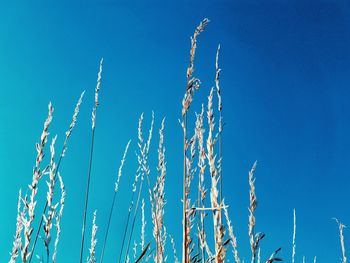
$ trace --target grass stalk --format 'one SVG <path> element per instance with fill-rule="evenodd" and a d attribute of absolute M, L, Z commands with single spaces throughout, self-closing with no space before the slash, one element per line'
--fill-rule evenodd
<path fill-rule="evenodd" d="M 29 190 L 31 191 L 29 203 L 28 204 L 27 200 L 25 205 L 29 208 L 27 209 L 29 219 L 23 216 L 22 220 L 24 227 L 24 231 L 25 241 L 24 245 L 22 249 L 22 261 L 25 263 L 32 257 L 33 253 L 29 252 L 29 248 L 32 238 L 33 228 L 31 227 L 34 220 L 35 214 L 36 201 L 35 200 L 38 189 L 38 185 L 39 181 L 42 177 L 43 173 L 45 173 L 46 168 L 41 172 L 40 165 L 44 156 L 44 148 L 46 144 L 48 135 L 49 135 L 48 130 L 50 125 L 52 121 L 53 108 L 51 102 L 50 102 L 48 106 L 48 115 L 46 120 L 44 126 L 41 136 L 40 143 L 36 144 L 37 155 L 35 165 L 33 169 L 33 177 L 32 182 L 29 186 Z"/>
<path fill-rule="evenodd" d="M 230 241 L 233 251 L 234 258 L 236 262 L 236 263 L 240 263 L 241 262 L 238 254 L 237 243 L 237 239 L 234 233 L 231 221 L 229 217 L 228 210 L 223 202 L 224 212 L 225 217 L 227 224 L 227 229 L 228 227 Z M 258 255 L 258 263 L 260 263 L 260 250 L 259 248 Z"/>
<path fill-rule="evenodd" d="M 130 142 L 130 139 L 125 148 L 125 150 L 119 167 L 117 179 L 115 185 L 114 193 L 113 195 L 112 202 L 109 214 L 107 223 L 106 232 L 104 238 L 101 254 L 100 259 L 100 263 L 104 262 L 103 261 L 104 254 L 108 236 L 110 225 L 111 220 L 115 204 L 117 191 L 118 193 L 120 179 L 122 175 L 122 169 L 124 165 L 129 146 L 131 141 Z"/>
<path fill-rule="evenodd" d="M 220 188 L 219 186 L 220 192 L 220 202 L 221 204 L 223 198 L 222 195 L 223 191 L 222 190 L 223 183 L 222 172 L 222 132 L 223 128 L 222 109 L 222 101 L 220 85 L 219 79 L 221 71 L 220 67 L 219 69 L 219 64 L 220 44 L 217 49 L 216 56 L 216 64 L 215 62 L 216 68 L 215 83 L 218 100 L 219 121 L 218 131 L 219 143 L 219 150 L 218 171 L 218 176 L 220 179 Z"/>
<path fill-rule="evenodd" d="M 101 59 L 99 69 L 97 80 L 97 83 L 95 91 L 95 103 L 92 112 L 92 131 L 91 142 L 90 153 L 89 164 L 87 180 L 85 197 L 85 201 L 83 217 L 82 235 L 80 253 L 80 263 L 82 263 L 83 259 L 84 243 L 85 236 L 86 218 L 88 206 L 89 197 L 89 193 L 91 176 L 91 171 L 93 159 L 94 141 L 95 133 L 97 108 L 99 104 L 99 100 L 98 99 L 101 81 L 103 59 Z"/>
<path fill-rule="evenodd" d="M 14 237 L 13 245 L 10 258 L 9 263 L 15 263 L 22 245 L 22 242 L 21 233 L 23 229 L 23 225 L 22 223 L 21 216 L 22 216 L 21 212 L 22 194 L 20 189 L 19 192 L 18 197 L 17 212 L 16 225 L 16 229 Z"/>
<path fill-rule="evenodd" d="M 150 178 L 149 180 L 150 169 L 148 165 L 148 155 L 153 132 L 154 122 L 154 112 L 152 112 L 152 116 L 151 125 L 149 131 L 147 142 L 142 146 L 142 134 L 143 133 L 139 132 L 139 138 L 141 135 L 141 139 L 139 139 L 139 143 L 140 155 L 138 158 L 139 164 L 139 166 L 141 170 L 141 181 L 139 190 L 135 207 L 129 238 L 126 252 L 126 256 L 128 255 L 130 248 L 132 238 L 136 220 L 137 215 L 140 201 L 141 200 L 141 196 L 144 178 L 146 176 L 148 182 L 149 190 L 150 188 Z M 150 200 L 153 208 L 153 196 L 150 191 Z"/>
<path fill-rule="evenodd" d="M 344 232 L 344 228 L 346 227 L 343 223 L 338 220 L 339 219 L 334 218 L 335 221 L 337 222 L 339 230 L 339 234 L 341 247 L 342 255 L 342 263 L 346 263 L 347 261 L 346 253 L 345 249 Z"/>
<path fill-rule="evenodd" d="M 97 228 L 96 221 L 96 217 L 97 211 L 95 210 L 93 214 L 92 228 L 91 233 L 91 238 L 89 252 L 88 263 L 96 263 L 95 251 L 96 249 L 97 241 L 96 237 L 98 226 Z"/>
<path fill-rule="evenodd" d="M 199 84 L 200 82 L 198 78 L 193 77 L 194 67 L 194 61 L 197 44 L 197 38 L 201 32 L 203 32 L 209 20 L 205 18 L 197 27 L 191 40 L 190 59 L 189 65 L 187 69 L 187 74 L 186 89 L 184 97 L 182 101 L 182 117 L 183 139 L 183 164 L 184 162 L 183 171 L 183 231 L 182 254 L 182 263 L 189 263 L 190 260 L 188 251 L 190 242 L 189 241 L 189 231 L 187 209 L 188 211 L 187 199 L 188 195 L 187 186 L 187 165 L 186 161 L 187 157 L 187 113 L 191 104 L 194 91 L 199 89 Z"/>
<path fill-rule="evenodd" d="M 47 218 L 45 215 L 43 216 L 45 224 L 44 225 L 44 232 L 45 236 L 44 241 L 44 245 L 46 249 L 47 262 L 49 262 L 50 252 L 49 247 L 51 239 L 51 234 L 50 234 L 52 227 L 52 222 L 54 218 L 55 214 L 55 211 L 58 205 L 59 204 L 53 205 L 52 203 L 54 194 L 55 182 L 55 173 L 56 169 L 55 158 L 55 144 L 57 137 L 56 135 L 54 138 L 53 136 L 52 142 L 50 146 L 51 158 L 49 168 L 49 182 L 47 182 L 48 188 L 47 197 L 47 201 L 49 209 Z"/>
<path fill-rule="evenodd" d="M 218 173 L 217 168 L 215 164 L 214 143 L 213 137 L 214 125 L 213 102 L 213 89 L 211 89 L 210 94 L 208 98 L 208 105 L 207 116 L 209 129 L 208 133 L 207 142 L 207 159 L 209 164 L 209 168 L 211 181 L 210 197 L 211 207 L 219 209 L 213 211 L 213 219 L 215 250 L 215 262 L 220 263 L 224 261 L 225 255 L 225 251 L 222 240 L 224 235 L 222 226 L 221 211 L 221 204 L 219 204 L 218 183 Z"/>
<path fill-rule="evenodd" d="M 57 163 L 55 174 L 55 179 L 56 177 L 58 172 L 63 158 L 65 155 L 68 145 L 68 141 L 76 124 L 79 112 L 83 97 L 84 97 L 85 91 L 83 91 L 80 96 L 74 110 L 73 116 L 69 128 L 66 132 L 66 134 L 64 142 L 61 151 L 59 159 Z M 48 202 L 46 202 L 41 217 L 35 236 L 32 248 L 30 257 L 29 262 L 30 263 L 32 259 L 32 254 L 33 256 L 36 247 L 37 241 L 43 222 L 43 217 L 45 214 L 48 207 Z"/>
<path fill-rule="evenodd" d="M 164 220 L 165 194 L 164 189 L 166 173 L 165 151 L 164 142 L 164 123 L 165 119 L 163 119 L 161 123 L 161 127 L 159 130 L 159 135 L 158 158 L 158 165 L 157 167 L 158 175 L 155 187 L 153 189 L 153 198 L 154 202 L 152 212 L 153 231 L 153 235 L 156 241 L 156 252 L 155 263 L 164 263 L 164 255 L 166 235 L 165 233 Z"/>
<path fill-rule="evenodd" d="M 60 222 L 62 217 L 65 201 L 65 194 L 66 196 L 65 187 L 62 178 L 59 172 L 58 173 L 58 177 L 60 184 L 61 193 L 60 204 L 60 209 L 57 216 L 56 217 L 56 236 L 54 246 L 54 250 L 52 258 L 52 263 L 55 263 L 56 261 L 57 252 L 59 239 L 60 237 L 61 230 L 60 226 Z"/>
<path fill-rule="evenodd" d="M 292 254 L 292 263 L 296 262 L 295 261 L 296 247 L 296 211 L 294 208 L 293 213 L 293 233 Z"/>
<path fill-rule="evenodd" d="M 248 235 L 249 235 L 250 245 L 252 254 L 251 263 L 255 263 L 257 250 L 259 246 L 259 242 L 263 239 L 265 235 L 263 233 L 259 233 L 255 234 L 255 218 L 254 213 L 256 209 L 257 205 L 257 198 L 255 192 L 255 182 L 254 173 L 256 169 L 257 162 L 255 161 L 253 165 L 253 166 L 249 172 L 250 199 L 249 214 Z"/>
<path fill-rule="evenodd" d="M 204 201 L 206 196 L 206 192 L 204 182 L 204 177 L 206 166 L 205 162 L 206 156 L 205 150 L 203 145 L 204 143 L 204 133 L 203 122 L 204 110 L 204 106 L 202 103 L 202 108 L 201 113 L 196 115 L 196 127 L 195 131 L 198 143 L 198 163 L 197 165 L 199 169 L 198 178 L 198 207 L 204 208 Z M 199 247 L 198 251 L 201 255 L 201 260 L 205 262 L 205 226 L 204 224 L 205 212 L 204 210 L 197 214 L 199 215 L 198 224 L 198 231 Z"/>

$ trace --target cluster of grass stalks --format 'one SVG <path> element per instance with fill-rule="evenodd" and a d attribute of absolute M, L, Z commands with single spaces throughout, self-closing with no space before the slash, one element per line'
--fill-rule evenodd
<path fill-rule="evenodd" d="M 181 125 L 183 133 L 183 171 L 182 256 L 182 263 L 199 262 L 213 262 L 220 263 L 232 260 L 238 263 L 244 262 L 240 256 L 235 230 L 222 194 L 223 180 L 222 158 L 223 132 L 223 108 L 220 85 L 219 46 L 216 55 L 216 73 L 213 77 L 215 87 L 210 90 L 206 105 L 202 104 L 199 113 L 193 114 L 190 109 L 196 91 L 200 89 L 201 83 L 195 75 L 195 57 L 198 38 L 210 21 L 205 18 L 197 27 L 191 39 L 189 62 L 186 74 L 187 80 L 182 104 Z M 64 142 L 57 160 L 56 151 L 56 136 L 52 137 L 49 148 L 50 158 L 47 164 L 43 164 L 45 151 L 49 137 L 49 130 L 54 110 L 52 104 L 48 104 L 48 115 L 45 121 L 40 139 L 36 146 L 37 156 L 34 164 L 32 181 L 25 193 L 19 191 L 16 228 L 9 262 L 30 262 L 36 258 L 41 262 L 56 262 L 61 230 L 60 223 L 63 213 L 65 201 L 65 187 L 59 169 L 67 150 L 67 145 L 77 121 L 79 110 L 84 95 L 84 91 L 79 98 L 74 110 L 72 120 L 66 133 Z M 158 134 L 158 139 L 156 176 L 152 174 L 149 162 L 150 148 L 153 136 L 154 124 L 154 113 L 146 139 L 143 134 L 143 113 L 138 121 L 137 154 L 138 165 L 135 175 L 125 224 L 121 230 L 122 236 L 122 245 L 115 251 L 115 259 L 119 262 L 142 262 L 153 261 L 157 263 L 168 261 L 179 262 L 175 241 L 166 228 L 164 218 L 166 204 L 165 183 L 167 174 L 166 157 L 165 117 L 161 122 Z M 114 192 L 106 220 L 97 217 L 96 209 L 93 216 L 89 249 L 86 253 L 86 232 L 90 185 L 94 155 L 95 130 L 97 121 L 97 111 L 99 104 L 99 92 L 101 87 L 103 59 L 100 61 L 95 92 L 95 101 L 92 111 L 91 140 L 82 225 L 82 231 L 79 262 L 103 262 L 108 240 L 110 227 L 113 222 L 113 214 L 118 200 L 117 195 L 124 165 L 132 142 L 127 142 L 118 170 L 115 185 L 109 190 Z M 248 174 L 249 192 L 248 235 L 251 254 L 251 263 L 264 261 L 268 263 L 283 260 L 279 257 L 280 247 L 273 251 L 270 257 L 264 260 L 260 256 L 260 243 L 265 237 L 264 233 L 255 231 L 257 202 L 254 173 L 258 164 L 255 161 Z M 36 210 L 38 186 L 40 180 L 46 180 L 47 192 L 44 209 L 41 213 Z M 152 240 L 145 241 L 146 228 L 145 204 L 148 200 L 151 208 Z M 343 263 L 347 261 L 345 250 L 344 233 L 345 226 L 336 219 L 338 224 Z M 296 215 L 294 211 L 291 263 L 295 263 L 296 247 Z M 141 208 L 141 229 L 139 246 L 134 238 L 135 224 Z M 40 256 L 36 254 L 39 234 L 42 238 L 46 256 Z M 104 230 L 102 243 L 97 243 L 96 234 L 99 229 L 96 222 L 102 224 Z M 170 239 L 171 251 L 165 250 Z M 34 228 L 34 219 L 38 220 L 37 229 Z M 100 244 L 101 252 L 97 253 L 96 249 Z M 148 190 L 144 196 L 144 187 Z"/>

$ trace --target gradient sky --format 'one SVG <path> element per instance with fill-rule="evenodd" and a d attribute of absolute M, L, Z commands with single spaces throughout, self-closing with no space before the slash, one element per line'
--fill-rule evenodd
<path fill-rule="evenodd" d="M 339 262 L 341 256 L 337 225 L 331 218 L 336 217 L 350 225 L 349 197 L 350 125 L 350 5 L 345 1 L 121 1 L 103 0 L 99 1 L 20 2 L 16 1 L 0 1 L 0 86 L 1 92 L 0 115 L 0 156 L 1 178 L 0 205 L 2 212 L 0 227 L 0 263 L 8 260 L 15 228 L 17 196 L 19 188 L 25 189 L 30 182 L 36 154 L 35 144 L 39 139 L 49 100 L 55 108 L 51 135 L 58 134 L 58 145 L 62 143 L 76 101 L 82 91 L 87 91 L 61 172 L 66 184 L 67 195 L 57 262 L 78 262 L 81 228 L 91 132 L 91 112 L 99 60 L 104 57 L 104 68 L 97 119 L 95 156 L 92 173 L 91 200 L 88 213 L 89 233 L 93 210 L 97 208 L 98 240 L 102 240 L 118 167 L 125 145 L 129 139 L 133 140 L 121 182 L 105 262 L 114 262 L 119 250 L 136 164 L 135 158 L 138 116 L 144 111 L 146 135 L 153 109 L 156 116 L 156 132 L 162 118 L 166 116 L 165 140 L 167 164 L 166 195 L 167 201 L 165 222 L 169 233 L 175 237 L 179 257 L 181 250 L 182 142 L 182 131 L 178 121 L 185 84 L 191 33 L 202 18 L 207 17 L 211 20 L 206 31 L 200 36 L 195 64 L 196 74 L 202 81 L 201 89 L 195 96 L 192 111 L 199 111 L 214 83 L 216 47 L 221 44 L 220 64 L 222 69 L 221 82 L 225 122 L 223 150 L 224 194 L 238 238 L 239 252 L 247 263 L 250 256 L 247 232 L 249 196 L 248 172 L 254 160 L 258 160 L 256 188 L 259 203 L 256 214 L 257 230 L 267 234 L 261 245 L 263 258 L 267 258 L 276 248 L 282 247 L 281 257 L 290 263 L 292 234 L 293 208 L 297 209 L 297 261 L 301 262 L 303 254 L 310 263 L 316 254 L 320 263 Z M 156 175 L 156 156 L 158 133 L 154 132 L 150 159 L 153 179 Z M 151 238 L 151 220 L 148 212 L 147 237 Z M 46 187 L 43 181 L 39 188 L 39 196 L 44 197 Z M 350 242 L 350 235 L 345 228 L 346 247 Z M 40 212 L 45 202 L 40 202 L 36 210 Z M 168 262 L 173 261 L 170 249 Z M 101 246 L 96 249 L 99 256 Z"/>

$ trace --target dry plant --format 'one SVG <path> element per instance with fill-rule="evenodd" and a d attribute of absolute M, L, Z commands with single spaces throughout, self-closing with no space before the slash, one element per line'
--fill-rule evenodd
<path fill-rule="evenodd" d="M 63 157 L 64 157 L 68 147 L 68 142 L 75 126 L 76 125 L 79 112 L 85 92 L 86 91 L 83 91 L 80 96 L 77 102 L 75 107 L 70 125 L 68 129 L 65 134 L 65 138 L 60 154 L 55 171 L 54 176 L 55 182 L 57 179 L 56 177 L 59 170 Z M 42 226 L 44 218 L 44 216 L 48 207 L 48 201 L 46 201 L 46 203 L 44 207 L 39 225 L 37 230 L 36 233 L 33 245 L 30 258 L 29 257 L 29 262 L 31 262 L 32 256 L 34 253 L 36 245 L 40 230 Z"/>
<path fill-rule="evenodd" d="M 97 82 L 95 90 L 95 101 L 92 112 L 92 134 L 91 138 L 90 155 L 88 173 L 87 180 L 85 197 L 85 201 L 83 217 L 82 236 L 80 252 L 80 263 L 82 263 L 83 259 L 84 244 L 85 234 L 86 222 L 86 218 L 88 206 L 89 197 L 89 193 L 91 177 L 91 171 L 93 159 L 94 143 L 95 133 L 96 121 L 96 117 L 97 109 L 99 105 L 99 92 L 101 83 L 103 59 L 101 59 L 97 78 Z"/>
<path fill-rule="evenodd" d="M 59 172 L 58 175 L 61 191 L 60 208 L 57 216 L 56 217 L 56 225 L 55 223 L 56 229 L 56 237 L 54 245 L 54 250 L 52 258 L 52 263 L 54 263 L 56 262 L 56 258 L 58 246 L 59 239 L 61 231 L 60 225 L 60 221 L 62 217 L 63 213 L 64 206 L 65 202 L 65 195 L 66 195 L 65 191 L 65 187 L 61 176 Z"/>
<path fill-rule="evenodd" d="M 16 260 L 19 254 L 20 249 L 21 251 L 22 242 L 21 233 L 23 229 L 23 225 L 22 222 L 21 217 L 23 217 L 23 212 L 25 212 L 25 210 L 21 211 L 22 195 L 21 190 L 19 190 L 18 202 L 17 209 L 16 228 L 15 234 L 14 236 L 13 247 L 11 253 L 11 257 L 9 262 L 12 263 L 16 262 Z"/>
<path fill-rule="evenodd" d="M 103 261 L 104 254 L 108 236 L 111 220 L 115 204 L 116 200 L 116 195 L 118 191 L 119 187 L 120 179 L 122 175 L 122 171 L 126 158 L 126 157 L 129 147 L 131 141 L 129 139 L 129 141 L 126 146 L 125 149 L 118 171 L 117 179 L 115 185 L 114 193 L 113 195 L 112 202 L 108 218 L 105 236 L 104 238 L 102 250 L 100 258 L 100 263 L 104 262 Z"/>
<path fill-rule="evenodd" d="M 255 235 L 255 222 L 256 224 L 255 217 L 254 212 L 255 212 L 257 205 L 257 199 L 255 191 L 255 182 L 254 173 L 256 169 L 257 162 L 255 161 L 249 173 L 250 198 L 249 215 L 248 233 L 250 241 L 250 244 L 252 255 L 251 263 L 255 263 L 256 258 L 256 254 L 259 246 L 259 242 L 265 237 L 265 234 L 259 232 Z"/>
<path fill-rule="evenodd" d="M 200 79 L 193 77 L 194 69 L 194 61 L 197 44 L 197 39 L 200 33 L 204 31 L 205 28 L 209 21 L 208 19 L 204 19 L 199 25 L 196 29 L 194 34 L 191 39 L 190 60 L 189 65 L 187 69 L 187 78 L 186 89 L 184 97 L 182 101 L 182 124 L 184 145 L 183 156 L 183 160 L 184 164 L 183 169 L 183 229 L 182 262 L 185 263 L 190 263 L 190 251 L 189 249 L 192 241 L 190 235 L 189 235 L 191 227 L 189 221 L 188 211 L 190 207 L 188 200 L 189 192 L 188 186 L 187 161 L 187 151 L 188 147 L 187 130 L 187 113 L 193 98 L 194 91 L 199 89 Z"/>
<path fill-rule="evenodd" d="M 296 262 L 295 261 L 296 247 L 296 211 L 294 208 L 293 213 L 293 233 L 292 250 L 292 263 Z"/>
<path fill-rule="evenodd" d="M 213 262 L 217 263 L 230 262 L 232 257 L 236 263 L 244 262 L 242 254 L 238 249 L 238 241 L 233 224 L 223 197 L 223 172 L 222 168 L 223 138 L 223 118 L 219 62 L 220 46 L 218 46 L 215 63 L 215 88 L 210 89 L 206 108 L 202 105 L 200 112 L 195 114 L 194 133 L 190 137 L 189 132 L 192 127 L 189 121 L 192 116 L 190 109 L 194 94 L 199 89 L 200 80 L 194 76 L 194 65 L 198 36 L 203 32 L 209 21 L 205 18 L 195 30 L 191 40 L 189 63 L 186 74 L 187 78 L 185 94 L 182 101 L 181 124 L 183 135 L 183 170 L 182 245 L 182 263 Z M 132 186 L 130 204 L 126 213 L 126 222 L 121 230 L 122 240 L 120 247 L 114 247 L 116 262 L 147 262 L 152 260 L 157 263 L 163 263 L 170 260 L 176 263 L 180 262 L 176 254 L 175 239 L 167 233 L 165 218 L 166 193 L 165 188 L 167 165 L 165 153 L 165 118 L 160 123 L 156 171 L 152 171 L 149 159 L 154 123 L 154 112 L 146 141 L 142 133 L 143 114 L 139 117 L 137 135 L 137 168 Z M 48 107 L 48 114 L 39 142 L 36 146 L 37 154 L 33 172 L 32 182 L 29 186 L 29 193 L 24 194 L 19 190 L 17 208 L 16 228 L 9 263 L 15 263 L 19 257 L 25 263 L 32 260 L 40 230 L 43 226 L 43 239 L 47 263 L 56 261 L 61 230 L 61 223 L 66 195 L 64 183 L 59 171 L 59 167 L 67 149 L 67 144 L 75 125 L 84 93 L 83 91 L 76 105 L 70 126 L 66 133 L 62 149 L 56 162 L 55 150 L 56 136 L 51 139 L 49 164 L 43 165 L 44 150 L 49 136 L 48 130 L 52 120 L 53 110 L 51 102 Z M 106 224 L 102 227 L 105 231 L 100 256 L 97 252 L 97 240 L 96 209 L 93 215 L 89 253 L 87 259 L 88 263 L 103 262 L 107 246 L 109 230 L 113 222 L 113 213 L 117 203 L 117 195 L 124 166 L 130 146 L 129 140 L 122 156 L 113 190 L 113 195 Z M 264 237 L 264 233 L 255 233 L 257 200 L 254 173 L 258 162 L 254 163 L 248 174 L 249 194 L 248 236 L 252 263 L 261 262 L 261 250 L 259 243 Z M 80 262 L 82 263 L 84 255 L 84 245 L 87 213 L 88 209 L 97 112 L 103 60 L 101 59 L 99 69 L 92 112 L 92 129 L 89 161 L 83 213 L 82 236 L 80 247 Z M 40 216 L 39 226 L 33 239 L 36 201 L 39 181 L 46 174 L 47 191 L 44 210 Z M 295 263 L 296 245 L 296 212 L 294 208 L 293 219 L 292 262 Z M 342 256 L 342 262 L 346 263 L 345 248 L 343 230 L 345 226 L 336 219 L 339 227 Z M 149 201 L 152 229 L 147 229 L 145 200 Z M 282 248 L 278 248 L 265 262 L 270 263 L 283 260 L 278 256 Z M 140 236 L 134 238 L 134 232 L 137 227 L 136 220 L 140 220 Z M 60 199 L 56 201 L 57 193 L 55 193 L 58 178 L 60 187 Z M 195 186 L 192 182 L 198 174 L 197 192 L 192 190 Z M 193 241 L 197 235 L 197 250 Z M 168 260 L 168 248 L 173 256 Z M 147 183 L 148 191 L 144 189 L 143 183 Z M 54 242 L 50 242 L 54 233 L 56 234 Z M 138 212 L 141 205 L 141 217 Z M 214 98 L 216 92 L 217 106 Z M 203 121 L 206 113 L 207 121 Z M 36 256 L 42 262 L 42 257 Z M 169 235 L 170 242 L 166 243 Z M 231 245 L 232 251 L 227 250 Z M 218 126 L 214 123 L 218 119 Z M 206 197 L 209 189 L 209 198 Z M 153 235 L 147 235 L 148 231 Z"/>
<path fill-rule="evenodd" d="M 152 202 L 152 212 L 153 232 L 153 236 L 155 240 L 156 244 L 156 255 L 154 259 L 156 263 L 164 263 L 164 254 L 166 242 L 166 229 L 164 225 L 164 209 L 166 201 L 165 200 L 165 194 L 164 190 L 166 171 L 165 151 L 164 142 L 164 137 L 163 133 L 164 129 L 164 118 L 161 123 L 161 127 L 159 130 L 159 135 L 158 158 L 158 165 L 157 167 L 158 175 L 155 187 L 153 188 L 153 192 L 154 204 Z"/>
<path fill-rule="evenodd" d="M 337 223 L 339 228 L 339 234 L 341 247 L 342 253 L 342 263 L 346 263 L 347 261 L 345 250 L 345 249 L 344 233 L 343 232 L 345 227 L 346 227 L 343 223 L 338 220 L 339 219 L 334 218 L 334 219 Z"/>
<path fill-rule="evenodd" d="M 52 120 L 53 113 L 53 109 L 51 101 L 48 106 L 48 116 L 44 124 L 44 128 L 42 132 L 40 142 L 36 144 L 37 154 L 35 165 L 33 169 L 33 175 L 32 182 L 29 186 L 30 194 L 29 202 L 25 200 L 25 205 L 28 209 L 26 214 L 22 216 L 22 223 L 24 227 L 24 231 L 25 241 L 24 245 L 22 249 L 22 262 L 26 263 L 31 256 L 32 252 L 29 252 L 29 248 L 31 243 L 33 230 L 32 225 L 34 221 L 35 215 L 35 208 L 37 203 L 35 199 L 37 194 L 39 181 L 48 168 L 47 165 L 42 171 L 40 166 L 44 156 L 44 148 L 46 144 L 48 135 L 48 130 Z"/>
<path fill-rule="evenodd" d="M 96 237 L 98 226 L 97 228 L 96 221 L 96 217 L 97 211 L 95 210 L 93 214 L 92 228 L 91 233 L 91 238 L 89 252 L 88 263 L 96 263 L 95 253 L 97 241 Z"/>

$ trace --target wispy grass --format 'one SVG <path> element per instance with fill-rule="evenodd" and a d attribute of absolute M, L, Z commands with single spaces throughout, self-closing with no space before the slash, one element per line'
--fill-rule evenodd
<path fill-rule="evenodd" d="M 57 180 L 57 174 L 59 171 L 60 166 L 63 158 L 64 157 L 68 147 L 68 142 L 70 138 L 74 128 L 77 122 L 77 120 L 80 109 L 85 92 L 86 91 L 83 91 L 80 96 L 77 102 L 75 107 L 70 125 L 68 129 L 65 134 L 65 138 L 60 154 L 55 171 L 54 178 L 55 176 L 55 180 Z M 32 257 L 33 253 L 34 254 L 37 242 L 42 225 L 43 224 L 44 216 L 48 207 L 48 202 L 46 201 L 41 217 L 39 225 L 36 232 L 34 241 L 29 260 L 30 263 L 32 259 Z"/>
<path fill-rule="evenodd" d="M 344 232 L 344 228 L 346 227 L 343 223 L 338 220 L 339 219 L 334 218 L 338 225 L 339 229 L 339 235 L 341 247 L 342 255 L 342 263 L 346 263 L 347 261 L 346 253 L 345 249 Z"/>
<path fill-rule="evenodd" d="M 103 242 L 102 250 L 100 258 L 100 263 L 104 262 L 103 261 L 104 254 L 108 236 L 112 216 L 115 204 L 116 198 L 117 193 L 119 188 L 120 179 L 122 175 L 122 171 L 124 164 L 126 160 L 126 156 L 128 152 L 129 146 L 131 141 L 130 139 L 125 148 L 125 149 L 118 171 L 117 179 L 115 185 L 114 192 L 113 196 L 110 210 L 108 218 L 106 230 L 105 235 Z"/>
<path fill-rule="evenodd" d="M 194 61 L 197 44 L 197 39 L 201 32 L 203 32 L 205 28 L 209 21 L 208 19 L 204 19 L 197 27 L 191 40 L 190 59 L 189 65 L 187 69 L 187 80 L 185 93 L 184 97 L 182 101 L 182 123 L 181 123 L 183 130 L 183 144 L 184 148 L 183 153 L 183 204 L 183 231 L 182 254 L 182 262 L 186 263 L 190 262 L 189 249 L 191 243 L 191 239 L 189 234 L 190 230 L 189 220 L 187 211 L 190 207 L 188 201 L 189 190 L 187 187 L 188 183 L 187 180 L 188 176 L 187 171 L 187 149 L 188 145 L 187 132 L 187 113 L 189 109 L 191 103 L 193 99 L 193 94 L 195 90 L 199 89 L 200 79 L 193 77 L 194 69 Z"/>
<path fill-rule="evenodd" d="M 90 155 L 88 172 L 85 197 L 85 202 L 83 216 L 82 235 L 80 253 L 80 263 L 82 263 L 83 259 L 84 246 L 85 234 L 87 209 L 88 209 L 89 194 L 91 175 L 91 171 L 93 159 L 94 143 L 96 120 L 97 109 L 99 105 L 99 92 L 101 83 L 103 59 L 101 59 L 99 69 L 97 80 L 97 84 L 95 90 L 95 101 L 92 112 L 92 134 L 91 138 Z"/>
<path fill-rule="evenodd" d="M 222 136 L 223 126 L 221 89 L 219 78 L 221 70 L 219 66 L 220 45 L 218 46 L 215 63 L 215 87 L 210 90 L 206 108 L 207 122 L 204 121 L 205 110 L 203 104 L 200 113 L 195 115 L 194 132 L 192 136 L 188 136 L 194 124 L 189 122 L 192 115 L 190 109 L 195 91 L 199 89 L 200 80 L 194 76 L 194 62 L 198 37 L 210 20 L 204 19 L 195 30 L 191 40 L 190 59 L 186 74 L 187 78 L 185 94 L 182 101 L 181 122 L 183 137 L 183 174 L 182 245 L 182 263 L 214 262 L 218 263 L 229 262 L 233 259 L 237 263 L 244 262 L 244 256 L 238 248 L 238 240 L 234 231 L 246 232 L 246 230 L 237 229 L 229 217 L 228 208 L 224 201 L 223 192 L 223 173 L 222 166 L 223 140 Z M 153 173 L 152 164 L 149 160 L 154 125 L 154 112 L 146 141 L 142 133 L 143 113 L 138 122 L 137 164 L 125 226 L 117 233 L 122 235 L 122 243 L 118 248 L 114 243 L 115 261 L 136 263 L 153 261 L 159 263 L 170 261 L 178 263 L 177 250 L 174 239 L 168 232 L 165 221 L 166 189 L 167 166 L 165 146 L 165 119 L 160 123 L 157 157 L 156 173 Z M 24 195 L 19 190 L 17 208 L 16 228 L 9 263 L 15 263 L 19 258 L 25 263 L 32 260 L 41 227 L 44 232 L 42 236 L 46 257 L 36 255 L 40 262 L 52 263 L 56 262 L 61 231 L 61 220 L 65 203 L 65 187 L 59 171 L 59 167 L 67 149 L 67 144 L 75 125 L 84 93 L 83 91 L 78 101 L 57 162 L 55 148 L 56 136 L 51 138 L 50 151 L 51 155 L 48 166 L 43 164 L 44 151 L 49 135 L 48 131 L 52 120 L 53 110 L 51 102 L 48 107 L 48 114 L 39 142 L 36 146 L 37 154 L 33 172 L 32 182 L 29 186 L 29 191 Z M 96 209 L 93 215 L 89 253 L 87 259 L 83 261 L 85 233 L 91 182 L 96 121 L 103 61 L 101 59 L 96 83 L 94 105 L 92 111 L 92 129 L 89 162 L 83 214 L 82 237 L 80 247 L 80 262 L 84 261 L 96 263 L 98 247 L 97 238 Z M 249 194 L 248 237 L 252 263 L 260 262 L 266 253 L 260 248 L 259 242 L 265 237 L 264 233 L 255 233 L 257 200 L 254 174 L 257 164 L 255 161 L 248 175 Z M 113 212 L 117 205 L 116 198 L 120 185 L 122 171 L 130 146 L 130 140 L 126 146 L 119 167 L 114 187 L 114 192 L 106 223 L 102 226 L 105 230 L 99 262 L 103 263 Z M 33 240 L 33 234 L 38 185 L 44 175 L 47 175 L 47 185 L 46 204 L 40 218 L 39 226 Z M 345 225 L 336 219 L 338 224 L 343 263 L 347 261 L 345 250 L 344 231 Z M 296 212 L 294 208 L 293 219 L 292 262 L 295 263 L 296 247 Z M 265 262 L 270 263 L 281 261 L 281 247 L 273 252 Z M 146 224 L 146 209 L 149 205 L 152 225 Z M 56 199 L 57 179 L 59 180 L 61 195 L 58 202 Z M 196 185 L 190 183 L 198 173 L 197 191 L 193 191 Z M 140 230 L 139 235 L 134 237 L 135 228 Z M 143 186 L 145 179 L 147 181 L 148 191 Z M 215 91 L 217 98 L 217 109 L 215 105 Z M 54 244 L 50 241 L 56 233 Z M 193 242 L 197 234 L 197 244 Z M 135 221 L 141 222 L 139 228 Z M 138 212 L 141 205 L 141 217 Z M 230 245 L 232 249 L 232 254 L 228 249 Z M 208 190 L 210 198 L 206 198 Z M 218 126 L 214 123 L 218 119 Z M 241 241 L 239 248 L 243 247 Z M 170 242 L 166 243 L 169 236 Z"/>

